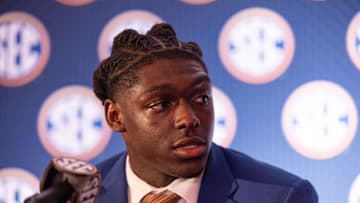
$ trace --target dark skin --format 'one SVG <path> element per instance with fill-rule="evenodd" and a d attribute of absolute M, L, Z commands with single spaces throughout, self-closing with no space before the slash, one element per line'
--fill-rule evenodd
<path fill-rule="evenodd" d="M 131 167 L 135 174 L 148 183 L 157 187 L 162 187 L 167 185 L 177 178 L 188 178 L 198 176 L 205 167 L 211 145 L 212 137 L 214 116 L 213 103 L 211 95 L 211 83 L 207 73 L 202 65 L 194 59 L 160 59 L 151 64 L 145 65 L 138 71 L 139 81 L 135 86 L 116 96 L 114 100 L 107 99 L 104 103 L 107 121 L 113 130 L 121 132 L 127 147 Z"/>

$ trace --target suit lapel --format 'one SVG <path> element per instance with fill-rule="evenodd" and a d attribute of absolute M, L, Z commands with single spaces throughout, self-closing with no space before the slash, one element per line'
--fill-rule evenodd
<path fill-rule="evenodd" d="M 233 203 L 237 201 L 232 200 L 232 196 L 236 193 L 239 187 L 238 182 L 234 180 L 232 173 L 222 149 L 214 143 L 212 145 L 206 169 L 204 173 L 199 194 L 198 203 L 218 202 Z M 126 179 L 125 167 L 126 157 L 126 153 L 122 153 L 117 159 L 114 164 L 106 168 L 104 172 L 107 176 L 103 177 L 103 183 L 99 197 L 97 202 L 102 203 L 113 202 L 113 200 L 121 200 L 117 203 L 128 203 L 128 187 Z"/>
<path fill-rule="evenodd" d="M 106 203 L 108 202 L 112 202 L 115 200 L 121 200 L 116 202 L 119 203 L 127 203 L 128 201 L 128 187 L 126 177 L 125 167 L 126 157 L 127 153 L 122 153 L 118 158 L 114 164 L 110 167 L 108 172 L 107 172 L 105 177 L 103 177 L 103 184 L 101 189 L 101 193 L 105 194 L 104 195 L 100 195 L 98 202 L 102 202 Z"/>
<path fill-rule="evenodd" d="M 238 185 L 236 181 L 235 182 L 230 168 L 228 164 L 221 148 L 215 144 L 213 144 L 210 152 L 206 170 L 204 173 L 199 195 L 199 203 L 212 202 L 236 202 L 231 199 L 233 194 L 237 191 Z"/>

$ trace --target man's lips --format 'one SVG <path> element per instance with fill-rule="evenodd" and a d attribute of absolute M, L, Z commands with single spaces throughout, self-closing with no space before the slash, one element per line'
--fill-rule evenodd
<path fill-rule="evenodd" d="M 172 146 L 175 152 L 178 156 L 182 158 L 187 159 L 195 158 L 201 156 L 205 152 L 207 144 L 206 140 L 200 137 L 196 137 L 195 136 L 191 137 L 185 137 L 180 139 L 175 142 Z"/>

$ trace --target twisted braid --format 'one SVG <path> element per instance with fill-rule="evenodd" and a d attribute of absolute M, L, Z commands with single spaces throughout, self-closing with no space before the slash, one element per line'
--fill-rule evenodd
<path fill-rule="evenodd" d="M 94 72 L 93 77 L 93 88 L 97 97 L 103 102 L 108 98 L 114 99 L 115 90 L 121 94 L 124 89 L 130 88 L 137 83 L 139 79 L 137 74 L 137 70 L 147 64 L 150 64 L 159 59 L 184 58 L 194 59 L 202 64 L 206 71 L 206 67 L 202 59 L 202 52 L 199 46 L 194 42 L 183 42 L 177 39 L 175 31 L 170 24 L 164 23 L 155 24 L 145 35 L 143 35 L 132 29 L 125 30 L 119 34 L 114 39 L 111 54 L 108 58 L 102 61 Z"/>

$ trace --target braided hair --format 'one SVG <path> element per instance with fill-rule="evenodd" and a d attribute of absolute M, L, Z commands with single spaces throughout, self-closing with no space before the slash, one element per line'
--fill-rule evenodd
<path fill-rule="evenodd" d="M 113 99 L 116 92 L 122 93 L 123 90 L 128 89 L 137 84 L 139 79 L 137 73 L 138 69 L 145 65 L 153 63 L 159 59 L 163 59 L 182 58 L 195 60 L 201 63 L 207 72 L 206 66 L 203 61 L 201 48 L 194 42 L 184 42 L 177 39 L 175 31 L 169 23 L 160 23 L 155 25 L 144 35 L 132 29 L 127 29 L 118 34 L 114 39 L 110 56 L 101 62 L 94 72 L 93 77 L 93 89 L 96 95 L 103 103 L 108 98 Z"/>

